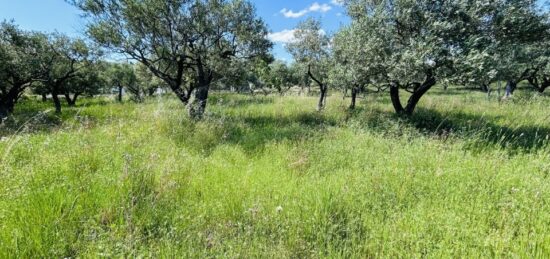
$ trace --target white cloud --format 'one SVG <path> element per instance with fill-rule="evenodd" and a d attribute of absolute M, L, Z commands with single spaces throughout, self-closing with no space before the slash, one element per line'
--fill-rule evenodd
<path fill-rule="evenodd" d="M 311 12 L 320 12 L 324 13 L 327 12 L 333 8 L 330 5 L 326 4 L 320 4 L 316 2 L 314 3 L 307 9 Z"/>
<path fill-rule="evenodd" d="M 331 0 L 331 3 L 336 6 L 343 6 L 344 2 L 344 0 Z"/>
<path fill-rule="evenodd" d="M 286 29 L 284 30 L 279 32 L 269 33 L 268 35 L 268 39 L 276 43 L 289 43 L 295 41 L 295 39 L 294 34 L 295 30 L 290 30 Z"/>
<path fill-rule="evenodd" d="M 291 10 L 285 8 L 280 11 L 286 18 L 298 18 L 303 16 L 308 13 L 308 10 L 305 9 L 298 12 L 295 12 Z"/>
<path fill-rule="evenodd" d="M 295 29 L 290 30 L 286 29 L 279 32 L 269 33 L 267 37 L 270 40 L 276 43 L 281 43 L 285 44 L 295 42 L 296 40 L 295 36 L 294 35 L 296 31 L 296 29 Z M 326 31 L 320 28 L 319 33 L 321 35 L 327 35 Z"/>
<path fill-rule="evenodd" d="M 316 2 L 312 4 L 312 5 L 305 9 L 295 12 L 292 10 L 285 8 L 284 8 L 279 12 L 284 16 L 287 18 L 298 18 L 303 16 L 311 12 L 318 12 L 325 13 L 331 10 L 332 8 L 330 5 L 326 4 L 320 4 Z M 332 0 L 335 1 L 339 1 L 337 0 Z"/>

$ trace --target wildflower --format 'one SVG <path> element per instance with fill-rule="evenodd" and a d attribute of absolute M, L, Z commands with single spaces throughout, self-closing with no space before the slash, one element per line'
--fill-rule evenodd
<path fill-rule="evenodd" d="M 276 209 L 277 214 L 278 213 L 282 212 L 283 209 L 282 206 L 277 206 Z"/>

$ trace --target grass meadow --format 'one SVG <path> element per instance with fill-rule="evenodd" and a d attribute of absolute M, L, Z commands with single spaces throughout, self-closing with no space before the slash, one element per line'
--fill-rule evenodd
<path fill-rule="evenodd" d="M 387 95 L 369 95 L 359 100 L 356 111 L 347 110 L 349 102 L 336 93 L 329 98 L 326 111 L 315 112 L 317 97 L 289 96 L 257 96 L 217 93 L 210 98 L 207 115 L 201 122 L 188 119 L 185 108 L 174 97 L 152 98 L 141 104 L 103 99 L 84 99 L 74 108 L 65 107 L 62 115 L 56 116 L 51 109 L 52 104 L 29 99 L 17 105 L 15 115 L 0 130 L 0 257 L 150 257 L 309 258 L 550 258 L 550 98 L 521 93 L 507 101 L 490 100 L 482 93 L 453 90 L 435 90 L 423 98 L 414 117 L 406 119 L 395 116 Z"/>

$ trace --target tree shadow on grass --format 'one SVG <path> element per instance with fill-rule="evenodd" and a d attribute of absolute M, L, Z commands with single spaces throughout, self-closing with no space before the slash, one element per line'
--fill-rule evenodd
<path fill-rule="evenodd" d="M 80 116 L 78 110 L 74 109 L 65 109 L 61 114 L 57 114 L 51 109 L 46 109 L 46 110 L 35 112 L 17 112 L 12 116 L 11 116 L 0 125 L 0 136 L 5 136 L 17 134 L 31 134 L 43 132 L 50 132 L 55 131 L 65 126 L 76 125 L 77 122 L 80 125 L 87 125 L 86 127 L 93 125 L 96 119 L 90 116 Z M 70 121 L 73 124 L 66 124 Z"/>
<path fill-rule="evenodd" d="M 96 100 L 89 102 L 83 102 L 81 106 L 79 103 L 76 107 L 70 107 L 63 105 L 61 114 L 56 114 L 52 102 L 33 101 L 35 100 L 22 100 L 15 108 L 14 113 L 5 120 L 0 126 L 0 136 L 6 136 L 16 134 L 34 133 L 45 132 L 49 132 L 57 130 L 68 122 L 76 122 L 89 125 L 97 120 L 94 116 L 86 115 L 81 115 L 81 108 L 100 105 L 105 105 L 109 103 L 101 100 Z"/>
<path fill-rule="evenodd" d="M 359 127 L 365 130 L 374 131 L 390 136 L 411 135 L 411 130 L 417 134 L 433 137 L 444 141 L 450 138 L 456 138 L 464 140 L 468 149 L 474 152 L 481 152 L 497 148 L 502 148 L 512 154 L 535 151 L 549 146 L 550 128 L 534 125 L 519 125 L 513 128 L 495 123 L 499 119 L 498 115 L 486 115 L 482 116 L 460 112 L 452 112 L 442 113 L 432 109 L 418 108 L 414 116 L 407 118 L 400 117 L 392 112 L 371 107 L 358 107 L 354 110 L 346 110 L 342 117 L 334 117 L 324 113 L 312 112 L 302 112 L 284 115 L 270 114 L 265 115 L 251 114 L 227 114 L 222 112 L 213 114 L 203 121 L 197 122 L 187 121 L 184 126 L 172 126 L 172 128 L 181 128 L 178 133 L 170 136 L 180 143 L 193 150 L 209 154 L 220 145 L 225 144 L 237 145 L 250 154 L 261 152 L 267 144 L 287 141 L 294 142 L 298 144 L 302 141 L 323 137 L 324 131 L 329 127 Z"/>
<path fill-rule="evenodd" d="M 498 116 L 488 115 L 481 116 L 460 112 L 449 112 L 444 114 L 431 109 L 419 108 L 413 117 L 405 120 L 416 128 L 422 133 L 429 134 L 434 134 L 445 138 L 449 136 L 457 136 L 468 141 L 469 147 L 475 150 L 484 150 L 489 148 L 500 147 L 510 151 L 513 153 L 535 151 L 548 146 L 550 135 L 550 128 L 541 126 L 531 125 L 518 125 L 514 127 L 505 126 L 494 123 L 498 118 Z"/>

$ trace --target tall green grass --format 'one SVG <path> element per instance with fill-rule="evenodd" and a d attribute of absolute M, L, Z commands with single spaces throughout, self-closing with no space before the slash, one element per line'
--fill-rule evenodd
<path fill-rule="evenodd" d="M 520 97 L 504 102 L 489 100 L 482 94 L 456 91 L 437 91 L 424 98 L 416 115 L 410 119 L 396 117 L 386 96 L 372 95 L 362 99 L 357 111 L 350 111 L 340 96 L 332 96 L 324 113 L 315 112 L 315 97 L 270 97 L 218 94 L 211 97 L 206 118 L 198 122 L 188 120 L 181 104 L 170 98 L 148 100 L 145 104 L 119 103 L 88 99 L 79 107 L 66 109 L 62 117 L 40 112 L 48 105 L 29 100 L 19 105 L 15 116 L 0 131 L 3 136 L 0 147 L 0 257 L 285 257 L 363 258 L 368 257 L 454 257 L 477 258 L 511 257 L 546 258 L 550 255 L 550 100 L 546 97 Z"/>

